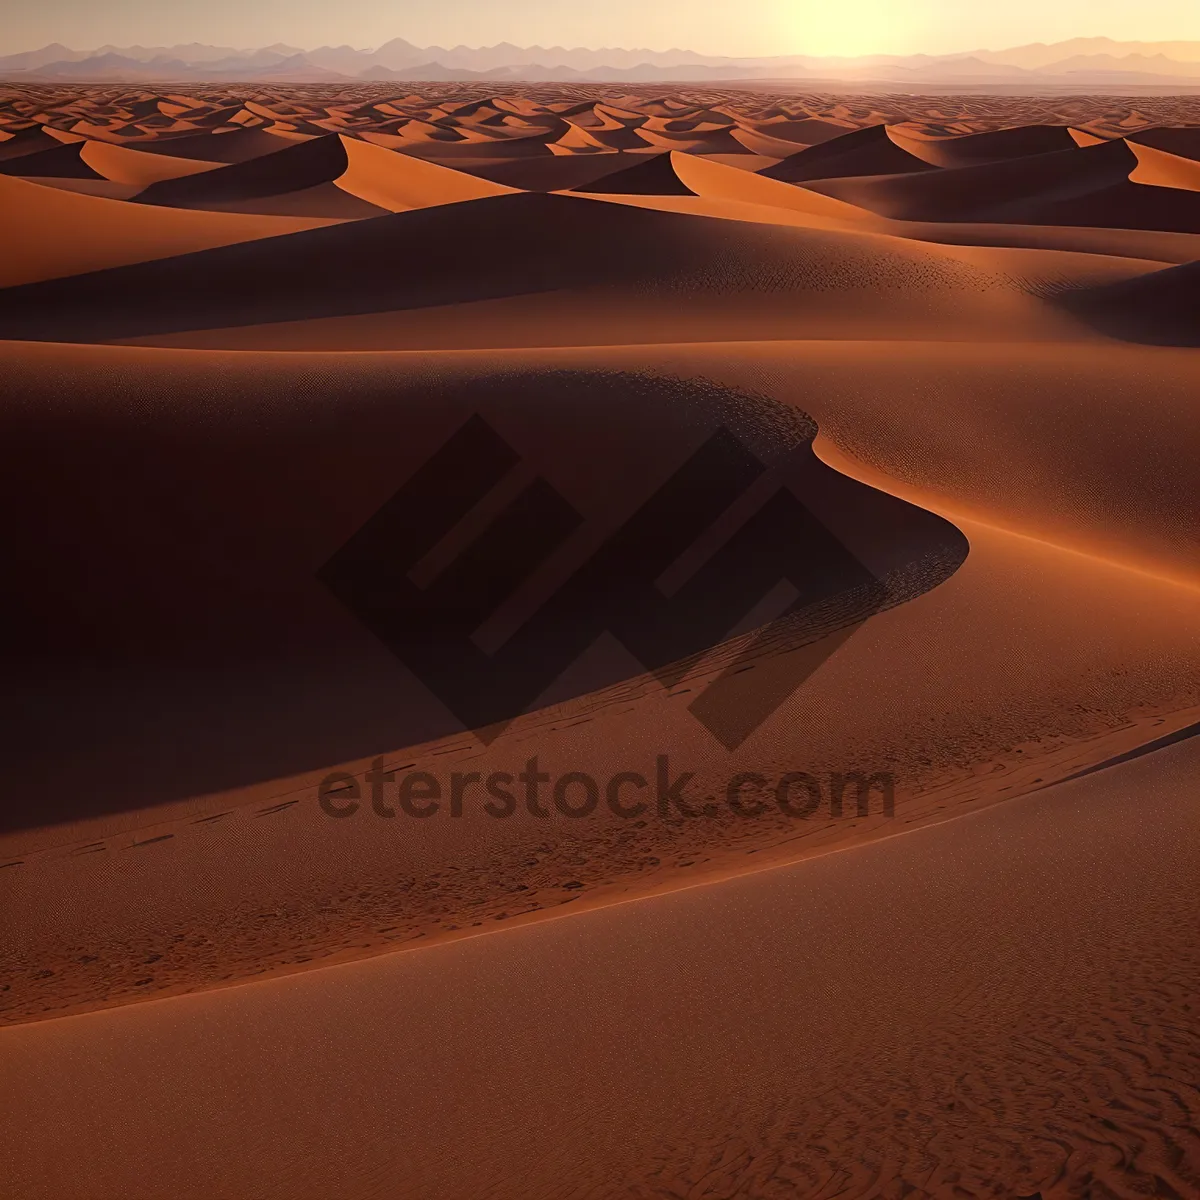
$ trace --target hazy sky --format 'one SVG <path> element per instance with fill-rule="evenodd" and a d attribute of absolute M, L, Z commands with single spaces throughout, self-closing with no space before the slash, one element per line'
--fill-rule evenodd
<path fill-rule="evenodd" d="M 704 53 L 737 55 L 947 52 L 978 48 L 999 49 L 1035 41 L 1055 41 L 1078 36 L 1106 36 L 1123 40 L 1200 40 L 1200 0 L 754 0 L 748 4 L 724 0 L 378 0 L 86 0 L 38 0 L 10 5 L 0 25 L 0 52 L 34 49 L 54 40 L 80 50 L 106 43 L 156 45 L 195 41 L 248 48 L 282 41 L 308 49 L 325 43 L 370 48 L 399 35 L 419 45 L 488 45 L 505 40 L 517 44 L 690 48 Z"/>

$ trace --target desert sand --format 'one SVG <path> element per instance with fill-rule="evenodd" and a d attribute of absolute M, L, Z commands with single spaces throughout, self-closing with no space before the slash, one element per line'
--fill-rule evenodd
<path fill-rule="evenodd" d="M 1196 740 L 1200 716 L 1200 102 L 1196 98 L 832 97 L 753 90 L 382 85 L 197 90 L 186 96 L 91 88 L 0 91 L 0 491 L 20 518 L 6 558 L 6 797 L 0 829 L 0 1042 L 8 1192 L 20 1197 L 168 1197 L 1187 1196 L 1200 1192 Z M 663 811 L 488 815 L 478 781 L 430 820 L 376 811 L 376 772 L 514 776 L 534 755 L 548 776 L 686 773 L 694 804 L 724 797 L 731 777 L 889 773 L 895 805 L 808 812 Z M 350 609 L 378 603 L 356 576 L 394 496 L 408 495 L 442 534 L 406 533 L 433 625 L 402 645 Z M 637 595 L 658 623 L 575 634 L 608 585 L 604 557 L 664 480 L 684 480 L 670 519 L 672 566 Z M 776 583 L 752 506 L 773 488 L 800 502 L 849 559 L 804 559 L 787 579 L 805 603 L 761 646 L 739 591 Z M 482 688 L 434 695 L 413 663 L 436 667 L 459 619 L 514 690 L 498 710 Z M 548 594 L 561 614 L 565 669 L 542 678 L 524 639 Z M 718 430 L 737 438 L 745 495 L 709 459 Z M 507 559 L 473 540 L 503 520 L 514 529 Z M 675 615 L 711 607 L 699 650 Z M 447 446 L 471 445 L 470 470 L 438 467 Z"/>

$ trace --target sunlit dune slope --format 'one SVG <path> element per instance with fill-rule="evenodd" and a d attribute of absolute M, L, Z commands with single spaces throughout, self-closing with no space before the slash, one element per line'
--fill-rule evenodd
<path fill-rule="evenodd" d="M 1200 193 L 1200 161 L 1130 141 L 1129 144 L 1137 159 L 1137 165 L 1128 178 L 1134 182 L 1159 187 L 1176 188 Z"/>
<path fill-rule="evenodd" d="M 80 145 L 80 159 L 103 177 L 112 181 L 144 188 L 162 181 L 190 176 L 216 169 L 218 164 L 160 153 L 148 154 L 141 150 L 97 141 L 90 141 Z"/>
<path fill-rule="evenodd" d="M 0 178 L 0 205 L 3 209 L 5 249 L 0 256 L 0 287 L 8 287 L 190 253 L 215 247 L 273 237 L 330 224 L 328 220 L 198 212 L 161 208 L 147 208 L 101 197 L 83 195 L 14 178 Z"/>

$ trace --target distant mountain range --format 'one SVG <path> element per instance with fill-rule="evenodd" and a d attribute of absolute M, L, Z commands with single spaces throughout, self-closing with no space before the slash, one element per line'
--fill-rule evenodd
<path fill-rule="evenodd" d="M 610 82 L 784 80 L 889 85 L 904 90 L 914 87 L 965 88 L 1119 90 L 1123 87 L 1200 88 L 1200 42 L 1122 43 L 1105 38 L 1081 38 L 1049 45 L 1038 43 L 997 52 L 984 50 L 946 55 L 831 57 L 796 55 L 761 58 L 714 57 L 683 50 L 524 48 L 505 43 L 489 47 L 418 47 L 398 37 L 373 50 L 325 46 L 309 51 L 281 43 L 254 50 L 196 44 L 154 47 L 106 47 L 80 52 L 57 43 L 32 51 L 0 57 L 0 78 L 12 82 L 166 83 L 416 81 L 440 80 Z"/>

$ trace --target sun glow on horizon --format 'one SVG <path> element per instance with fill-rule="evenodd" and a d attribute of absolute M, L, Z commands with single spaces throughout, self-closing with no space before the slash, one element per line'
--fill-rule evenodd
<path fill-rule="evenodd" d="M 604 5 L 564 7 L 556 0 L 413 0 L 400 9 L 388 0 L 295 0 L 284 6 L 272 0 L 212 0 L 201 6 L 162 5 L 156 0 L 121 0 L 98 6 L 90 0 L 48 0 L 7 14 L 0 54 L 16 53 L 58 42 L 78 51 L 109 45 L 169 46 L 197 42 L 246 50 L 281 43 L 309 51 L 323 45 L 375 48 L 399 36 L 417 46 L 491 46 L 504 42 L 522 46 L 689 50 L 711 56 L 752 57 L 800 55 L 845 57 L 961 53 L 1096 36 L 1128 41 L 1200 41 L 1200 6 L 1192 0 L 1145 0 L 1135 7 L 1121 0 L 1011 0 L 1003 6 L 964 6 L 957 0 L 857 0 L 852 4 L 830 4 L 825 0 L 769 0 L 751 9 L 668 0 L 652 6 L 640 0 L 612 0 Z"/>

